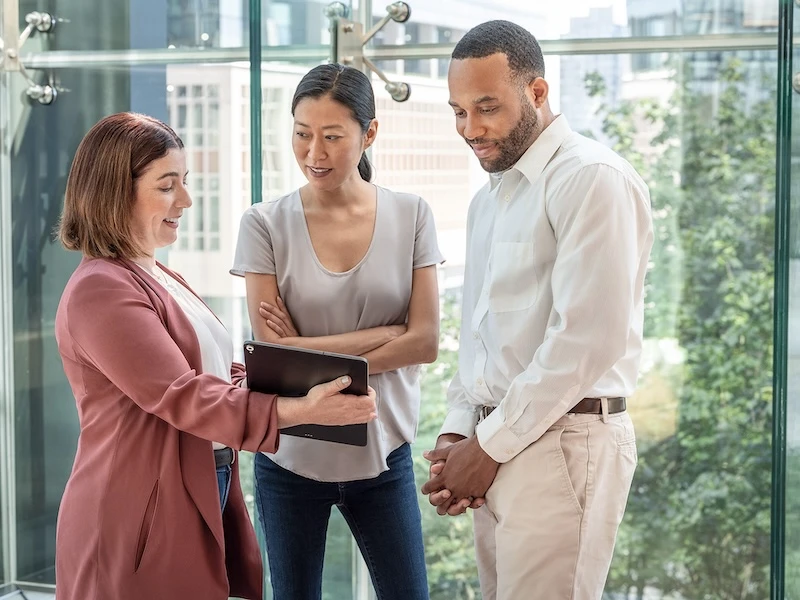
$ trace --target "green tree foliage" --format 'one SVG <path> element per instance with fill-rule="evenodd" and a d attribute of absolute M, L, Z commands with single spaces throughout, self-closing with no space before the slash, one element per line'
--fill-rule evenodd
<path fill-rule="evenodd" d="M 743 63 L 735 58 L 722 65 L 714 88 L 694 81 L 685 62 L 672 99 L 666 106 L 650 101 L 623 102 L 619 107 L 602 107 L 604 133 L 616 142 L 616 150 L 632 162 L 650 185 L 656 238 L 648 281 L 646 338 L 675 337 L 685 354 L 679 370 L 662 374 L 672 381 L 680 401 L 675 430 L 661 439 L 640 439 L 640 462 L 609 581 L 607 596 L 642 598 L 646 588 L 661 591 L 667 598 L 761 600 L 769 593 L 769 543 L 773 263 L 775 139 L 774 81 L 763 81 L 764 97 L 747 105 Z M 602 83 L 595 74 L 586 81 L 589 92 L 602 92 Z M 642 145 L 642 131 L 650 132 L 649 144 Z"/>
<path fill-rule="evenodd" d="M 420 496 L 420 506 L 422 517 L 431 600 L 473 600 L 480 597 L 473 543 L 473 531 L 471 513 L 457 517 L 440 517 L 429 503 L 427 497 Z M 419 489 L 428 478 L 428 462 L 421 455 L 423 450 L 433 448 L 447 411 L 445 399 L 447 388 L 457 368 L 457 355 L 460 312 L 455 298 L 444 298 L 440 329 L 440 348 L 437 362 L 427 367 L 421 383 L 422 391 L 421 415 L 418 436 L 414 449 L 415 473 Z"/>

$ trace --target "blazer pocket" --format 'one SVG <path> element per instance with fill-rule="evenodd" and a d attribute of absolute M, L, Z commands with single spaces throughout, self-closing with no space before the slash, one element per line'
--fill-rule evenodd
<path fill-rule="evenodd" d="M 535 267 L 533 242 L 500 242 L 493 245 L 490 260 L 489 308 L 492 313 L 497 313 L 527 309 L 535 302 L 538 286 L 538 282 Z"/>
<path fill-rule="evenodd" d="M 139 532 L 136 551 L 134 572 L 138 572 L 142 562 L 147 545 L 152 533 L 159 496 L 159 480 L 157 479 L 152 490 L 142 518 Z"/>

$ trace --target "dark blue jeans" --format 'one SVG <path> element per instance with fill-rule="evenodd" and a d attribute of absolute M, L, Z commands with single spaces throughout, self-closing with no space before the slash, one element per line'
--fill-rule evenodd
<path fill-rule="evenodd" d="M 230 465 L 226 465 L 217 468 L 216 471 L 220 500 L 221 509 L 224 511 L 230 488 L 231 476 L 232 470 Z"/>
<path fill-rule="evenodd" d="M 429 600 L 421 523 L 409 444 L 404 444 L 388 456 L 389 470 L 373 479 L 339 483 L 325 483 L 302 477 L 280 467 L 260 453 L 255 456 L 255 480 L 256 500 L 259 518 L 265 533 L 274 600 L 320 600 L 326 535 L 332 506 L 336 505 L 348 524 L 367 565 L 379 600 Z"/>

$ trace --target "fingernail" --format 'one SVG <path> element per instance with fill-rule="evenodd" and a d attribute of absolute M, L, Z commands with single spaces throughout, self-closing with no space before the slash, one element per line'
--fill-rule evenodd
<path fill-rule="evenodd" d="M 444 491 L 443 493 L 443 497 L 447 499 L 449 499 L 451 495 L 452 494 L 448 491 Z"/>
<path fill-rule="evenodd" d="M 344 376 L 340 380 L 343 385 L 347 385 L 350 383 L 350 379 L 349 376 Z"/>

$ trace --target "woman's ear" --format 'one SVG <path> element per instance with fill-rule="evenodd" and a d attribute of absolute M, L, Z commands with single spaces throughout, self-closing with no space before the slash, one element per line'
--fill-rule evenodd
<path fill-rule="evenodd" d="M 370 147 L 374 142 L 377 136 L 378 127 L 378 123 L 377 119 L 373 119 L 364 135 L 364 150 Z"/>

